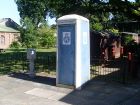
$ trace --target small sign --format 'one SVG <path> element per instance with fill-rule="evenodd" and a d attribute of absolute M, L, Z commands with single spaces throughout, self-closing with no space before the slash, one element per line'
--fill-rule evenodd
<path fill-rule="evenodd" d="M 34 55 L 34 51 L 31 51 L 31 55 Z"/>
<path fill-rule="evenodd" d="M 63 32 L 63 37 L 62 42 L 63 40 L 63 45 L 70 45 L 71 43 L 71 32 Z"/>
<path fill-rule="evenodd" d="M 88 36 L 87 32 L 83 32 L 83 43 L 85 46 L 88 42 Z"/>

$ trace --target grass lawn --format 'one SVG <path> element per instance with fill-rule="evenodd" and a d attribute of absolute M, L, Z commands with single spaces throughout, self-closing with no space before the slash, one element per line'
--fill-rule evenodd
<path fill-rule="evenodd" d="M 27 48 L 21 48 L 17 49 L 6 49 L 5 51 L 6 53 L 11 52 L 26 52 L 27 50 Z M 36 49 L 37 52 L 56 52 L 56 48 L 51 48 L 47 49 L 43 48 L 45 49 Z"/>
<path fill-rule="evenodd" d="M 37 52 L 56 52 L 56 48 L 51 48 L 49 49 L 37 49 Z"/>

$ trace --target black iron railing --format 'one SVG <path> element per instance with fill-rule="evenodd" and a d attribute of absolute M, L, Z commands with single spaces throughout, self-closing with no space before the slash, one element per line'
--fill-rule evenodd
<path fill-rule="evenodd" d="M 29 69 L 29 61 L 28 61 L 26 56 L 27 56 L 26 52 L 7 52 L 3 53 L 0 53 L 0 74 L 6 74 L 12 72 L 18 72 L 22 71 L 27 72 Z M 37 52 L 37 56 L 35 62 L 35 68 L 36 72 L 48 72 L 55 71 L 56 67 L 56 57 L 55 52 L 51 53 L 53 52 Z"/>
<path fill-rule="evenodd" d="M 138 74 L 138 70 L 140 67 L 138 64 L 137 66 L 138 62 L 138 61 L 132 57 L 132 59 L 129 58 L 129 56 L 124 56 L 116 59 L 108 60 L 107 61 L 103 59 L 91 59 L 91 78 L 96 80 L 109 81 L 114 81 L 126 84 L 126 83 L 130 83 L 134 82 L 134 81 L 139 79 Z"/>

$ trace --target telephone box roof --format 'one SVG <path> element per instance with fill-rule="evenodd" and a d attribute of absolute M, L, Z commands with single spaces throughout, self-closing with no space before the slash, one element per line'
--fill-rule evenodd
<path fill-rule="evenodd" d="M 57 19 L 57 21 L 62 20 L 79 20 L 90 21 L 88 19 L 82 16 L 75 14 L 71 14 L 69 15 L 65 15 Z"/>

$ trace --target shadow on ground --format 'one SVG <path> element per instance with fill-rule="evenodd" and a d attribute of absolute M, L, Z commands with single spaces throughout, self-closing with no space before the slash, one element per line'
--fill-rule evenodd
<path fill-rule="evenodd" d="M 68 94 L 64 97 L 63 97 L 58 101 L 60 101 L 73 105 L 140 105 L 140 100 L 137 99 L 140 99 L 140 82 L 134 85 L 126 85 L 117 83 L 109 82 L 111 83 L 101 81 L 97 81 L 93 79 L 85 85 L 82 89 L 83 90 L 75 90 Z M 134 103 L 136 104 L 131 104 Z"/>
<path fill-rule="evenodd" d="M 140 83 L 138 88 L 133 88 L 126 86 L 122 84 L 116 83 L 115 84 L 111 82 L 97 81 L 96 79 L 101 77 L 95 77 L 86 84 L 85 85 L 81 90 L 74 90 L 71 92 L 65 95 L 64 96 L 62 92 L 61 94 L 58 87 L 55 88 L 57 88 L 56 94 L 54 98 L 55 99 L 62 102 L 67 104 L 78 105 L 125 105 L 122 103 L 125 103 L 129 100 L 127 99 L 131 99 L 131 97 L 135 97 L 136 95 L 139 99 L 139 95 L 136 94 L 139 92 L 140 92 L 138 89 L 140 89 Z M 10 77 L 24 80 L 31 81 L 48 85 L 53 86 L 55 87 L 56 85 L 56 78 L 40 76 L 36 76 L 35 78 L 31 78 L 27 75 L 29 74 L 21 73 L 13 73 L 9 75 Z M 139 105 L 140 101 L 140 100 L 137 100 L 135 103 L 139 103 L 135 105 Z M 64 91 L 66 90 L 64 88 L 60 88 Z M 131 100 L 131 102 L 132 104 L 135 100 Z M 127 105 L 131 105 L 129 104 L 124 104 Z M 109 73 L 108 75 L 110 75 Z"/>
<path fill-rule="evenodd" d="M 30 81 L 44 84 L 54 86 L 56 86 L 56 78 L 43 76 L 38 76 L 37 74 L 37 76 L 33 78 L 29 77 L 29 75 L 25 73 L 13 73 L 9 75 L 11 77 L 20 79 Z"/>

